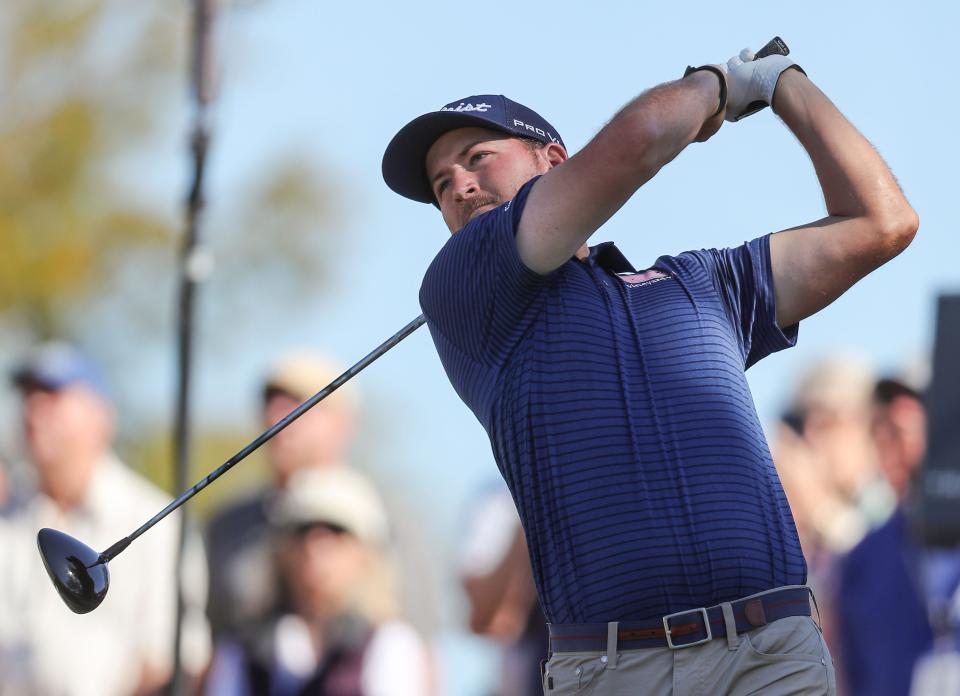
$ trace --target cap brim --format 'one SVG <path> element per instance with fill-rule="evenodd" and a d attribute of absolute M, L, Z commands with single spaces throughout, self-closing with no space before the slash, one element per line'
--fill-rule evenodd
<path fill-rule="evenodd" d="M 479 127 L 507 132 L 488 119 L 464 112 L 441 111 L 424 114 L 410 122 L 395 135 L 386 148 L 382 164 L 383 179 L 391 189 L 402 196 L 419 202 L 437 204 L 425 169 L 425 161 L 428 151 L 440 136 L 452 130 L 465 127 Z"/>
<path fill-rule="evenodd" d="M 895 377 L 885 377 L 877 381 L 874 390 L 874 398 L 881 403 L 888 403 L 898 396 L 907 396 L 922 402 L 924 396 L 924 392 L 923 388 L 907 383 L 905 380 Z"/>
<path fill-rule="evenodd" d="M 62 388 L 68 384 L 68 380 L 52 378 L 48 375 L 39 374 L 27 368 L 22 368 L 13 372 L 10 376 L 11 383 L 19 390 L 24 391 L 35 388 L 39 388 L 47 390 L 57 390 Z"/>

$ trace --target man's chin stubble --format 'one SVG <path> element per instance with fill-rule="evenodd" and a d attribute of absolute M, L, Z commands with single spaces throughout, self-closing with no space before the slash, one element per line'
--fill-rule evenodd
<path fill-rule="evenodd" d="M 475 217 L 478 210 L 483 207 L 489 205 L 498 206 L 500 203 L 499 197 L 491 197 L 486 198 L 473 201 L 471 201 L 469 208 L 465 210 L 464 221 L 461 227 L 465 225 Z"/>

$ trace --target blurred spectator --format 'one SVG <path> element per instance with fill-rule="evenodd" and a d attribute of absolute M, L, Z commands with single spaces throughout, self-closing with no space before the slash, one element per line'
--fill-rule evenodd
<path fill-rule="evenodd" d="M 95 549 L 104 549 L 137 527 L 170 502 L 168 496 L 122 464 L 111 451 L 116 416 L 103 381 L 95 367 L 75 349 L 59 343 L 42 346 L 13 376 L 22 396 L 25 447 L 33 475 L 30 485 L 17 482 L 1 518 L 4 561 L 0 566 L 0 671 L 3 694 L 38 694 L 120 696 L 149 693 L 170 679 L 175 613 L 174 575 L 177 539 L 176 524 L 159 525 L 143 536 L 111 565 L 111 589 L 100 607 L 89 615 L 76 616 L 63 603 L 47 577 L 37 551 L 36 534 L 41 527 L 52 527 L 73 535 Z M 194 604 L 185 619 L 184 665 L 195 674 L 205 667 L 209 657 L 209 640 L 202 608 Z M 200 573 L 199 584 L 205 591 L 203 559 L 188 570 Z"/>
<path fill-rule="evenodd" d="M 428 658 L 423 645 L 413 628 L 394 618 L 391 599 L 379 581 L 389 538 L 387 516 L 375 491 L 362 475 L 343 466 L 299 471 L 271 507 L 271 523 L 281 575 L 289 597 L 290 610 L 268 621 L 254 643 L 243 645 L 229 640 L 219 643 L 208 684 L 208 694 L 238 696 L 267 693 L 273 696 L 423 696 L 429 693 Z"/>
<path fill-rule="evenodd" d="M 808 569 L 808 582 L 818 599 L 818 609 L 825 638 L 834 655 L 838 652 L 837 622 L 835 616 L 837 560 L 858 542 L 868 530 L 883 522 L 894 508 L 894 495 L 878 467 L 876 450 L 871 434 L 871 392 L 874 382 L 872 375 L 859 360 L 847 357 L 831 357 L 814 365 L 798 380 L 788 413 L 783 418 L 772 439 L 771 450 L 797 526 Z"/>
<path fill-rule="evenodd" d="M 473 632 L 490 638 L 503 646 L 501 671 L 496 696 L 532 696 L 542 694 L 540 663 L 547 658 L 548 636 L 546 622 L 539 605 L 533 580 L 527 548 L 519 517 L 509 491 L 502 485 L 481 498 L 462 549 L 460 568 L 461 580 L 469 602 L 469 625 Z"/>
<path fill-rule="evenodd" d="M 800 381 L 796 389 L 788 421 L 796 433 L 781 432 L 779 469 L 795 515 L 803 520 L 809 547 L 822 547 L 831 553 L 845 552 L 861 539 L 866 532 L 884 521 L 894 508 L 895 497 L 878 468 L 876 451 L 870 432 L 872 375 L 860 362 L 849 358 L 832 358 L 814 366 Z"/>
<path fill-rule="evenodd" d="M 244 642 L 253 641 L 264 619 L 286 607 L 274 562 L 267 514 L 274 497 L 286 489 L 292 476 L 302 469 L 325 470 L 345 465 L 355 427 L 357 400 L 352 384 L 347 384 L 319 403 L 267 443 L 266 448 L 272 479 L 266 487 L 218 512 L 211 520 L 207 532 L 210 581 L 208 608 L 215 640 L 228 636 Z M 306 353 L 284 356 L 271 368 L 264 381 L 262 398 L 264 427 L 270 427 L 342 372 L 326 358 Z"/>
<path fill-rule="evenodd" d="M 841 642 L 842 677 L 851 696 L 889 696 L 913 693 L 957 693 L 960 683 L 954 682 L 953 688 L 916 688 L 918 682 L 938 681 L 937 668 L 917 670 L 917 666 L 938 639 L 953 676 L 957 676 L 956 592 L 960 576 L 960 551 L 922 548 L 912 535 L 905 508 L 909 485 L 925 454 L 926 416 L 917 386 L 895 379 L 884 379 L 876 385 L 873 430 L 881 467 L 899 501 L 895 512 L 885 524 L 868 534 L 842 561 L 837 604 Z"/>

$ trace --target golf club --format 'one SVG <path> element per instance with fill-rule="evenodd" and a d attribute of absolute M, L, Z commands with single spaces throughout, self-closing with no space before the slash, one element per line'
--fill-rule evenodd
<path fill-rule="evenodd" d="M 97 608 L 104 598 L 109 587 L 109 575 L 107 563 L 118 555 L 140 536 L 274 436 L 373 362 L 426 322 L 421 314 L 318 392 L 301 404 L 188 490 L 184 492 L 143 525 L 99 554 L 84 543 L 58 530 L 43 528 L 38 532 L 37 543 L 46 571 L 61 597 L 71 610 L 79 614 L 87 613 Z"/>

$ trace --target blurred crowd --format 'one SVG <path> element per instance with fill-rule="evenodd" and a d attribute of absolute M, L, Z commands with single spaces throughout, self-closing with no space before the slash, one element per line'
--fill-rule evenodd
<path fill-rule="evenodd" d="M 770 446 L 791 507 L 808 564 L 809 582 L 817 596 L 823 629 L 836 663 L 841 693 L 870 696 L 960 693 L 960 654 L 958 648 L 960 610 L 960 550 L 926 547 L 919 541 L 919 496 L 911 495 L 926 451 L 927 423 L 924 396 L 929 376 L 921 363 L 889 375 L 874 376 L 854 359 L 831 358 L 815 366 L 798 381 L 787 410 L 776 427 Z"/>
<path fill-rule="evenodd" d="M 430 696 L 436 670 L 425 640 L 401 614 L 396 577 L 398 565 L 396 536 L 380 491 L 348 461 L 359 410 L 353 385 L 346 385 L 302 416 L 266 444 L 269 478 L 264 488 L 217 511 L 203 529 L 189 529 L 182 573 L 185 605 L 179 661 L 185 675 L 185 693 L 218 696 L 362 696 Z M 0 694 L 120 696 L 169 693 L 174 662 L 178 525 L 170 518 L 136 540 L 111 567 L 111 588 L 99 609 L 84 615 L 72 615 L 53 589 L 37 553 L 36 532 L 44 526 L 63 531 L 101 551 L 160 511 L 171 498 L 119 460 L 113 449 L 116 415 L 105 381 L 93 362 L 69 345 L 51 344 L 40 347 L 11 376 L 21 400 L 24 464 L 13 476 L 4 475 L 0 508 L 0 618 Z M 264 428 L 272 425 L 341 372 L 322 355 L 294 354 L 282 357 L 263 378 L 260 406 Z"/>
<path fill-rule="evenodd" d="M 184 606 L 180 660 L 189 693 L 210 696 L 428 696 L 441 692 L 437 650 L 402 608 L 401 575 L 417 579 L 418 563 L 398 541 L 397 525 L 381 489 L 350 460 L 361 407 L 352 382 L 316 406 L 265 445 L 270 474 L 263 487 L 218 509 L 204 524 L 188 530 L 183 566 Z M 22 413 L 22 467 L 0 455 L 0 695 L 128 696 L 166 693 L 172 676 L 176 609 L 175 581 L 178 527 L 171 518 L 137 540 L 111 568 L 111 590 L 100 608 L 85 616 L 70 613 L 47 579 L 35 545 L 37 529 L 52 526 L 102 550 L 168 504 L 170 498 L 116 456 L 114 445 L 117 416 L 106 382 L 94 363 L 70 345 L 48 344 L 35 349 L 11 375 Z M 788 407 L 770 432 L 771 448 L 801 536 L 822 627 L 834 654 L 843 695 L 868 696 L 960 693 L 957 621 L 960 604 L 960 553 L 922 546 L 914 533 L 911 489 L 926 448 L 925 377 L 919 368 L 877 377 L 856 360 L 832 358 L 814 366 L 793 385 Z M 477 696 L 526 696 L 540 693 L 540 661 L 545 659 L 546 631 L 533 586 L 522 529 L 508 492 L 501 484 L 477 492 L 462 537 L 456 574 L 466 606 L 463 627 L 497 646 L 499 672 Z M 264 428 L 271 426 L 342 371 L 322 355 L 302 353 L 281 356 L 262 378 L 259 403 Z"/>

